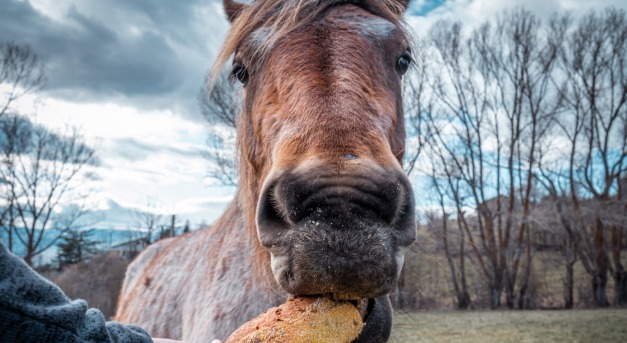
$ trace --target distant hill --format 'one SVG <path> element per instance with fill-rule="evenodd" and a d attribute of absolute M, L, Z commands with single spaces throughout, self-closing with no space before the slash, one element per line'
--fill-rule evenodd
<path fill-rule="evenodd" d="M 93 228 L 89 237 L 93 240 L 99 243 L 97 248 L 103 251 L 107 251 L 110 247 L 120 243 L 126 242 L 130 240 L 139 238 L 145 234 L 142 230 L 132 229 Z M 34 258 L 33 263 L 37 266 L 51 263 L 57 254 L 57 249 L 56 244 Z M 48 229 L 44 234 L 42 241 L 41 246 L 45 246 L 51 243 L 59 234 L 59 230 L 53 229 Z M 13 252 L 20 257 L 24 255 L 26 251 L 26 246 L 20 242 L 17 238 L 14 238 L 13 245 Z M 5 245 L 8 245 L 8 236 L 6 232 L 2 230 L 0 236 Z"/>
<path fill-rule="evenodd" d="M 145 235 L 146 230 L 137 227 L 138 223 L 134 214 L 137 209 L 125 206 L 111 199 L 107 199 L 105 205 L 100 208 L 89 211 L 81 220 L 81 226 L 86 230 L 93 230 L 90 238 L 100 243 L 98 248 L 106 252 L 111 246 L 139 238 Z M 209 199 L 196 205 L 200 210 L 196 213 L 177 213 L 177 234 L 181 233 L 186 221 L 190 221 L 192 230 L 208 226 L 206 219 L 212 222 L 223 212 L 231 197 L 227 195 Z M 54 244 L 52 247 L 34 258 L 33 262 L 35 266 L 51 263 L 57 254 L 57 248 Z M 46 246 L 58 236 L 59 230 L 49 229 L 44 234 L 41 246 Z M 26 248 L 18 239 L 14 237 L 13 248 L 14 253 L 19 256 L 24 256 Z M 0 229 L 0 239 L 8 246 L 8 240 L 7 233 Z M 161 219 L 161 225 L 169 226 L 169 216 L 164 214 Z M 158 238 L 160 231 L 158 227 L 153 233 L 152 242 Z"/>

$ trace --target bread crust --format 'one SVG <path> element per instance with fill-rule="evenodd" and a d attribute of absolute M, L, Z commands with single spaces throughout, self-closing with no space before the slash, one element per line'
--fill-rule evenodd
<path fill-rule="evenodd" d="M 335 301 L 325 298 L 296 297 L 277 307 L 271 308 L 256 318 L 244 324 L 227 338 L 226 343 L 272 343 L 287 342 L 350 343 L 358 337 L 364 326 L 360 313 L 354 305 L 345 301 Z"/>

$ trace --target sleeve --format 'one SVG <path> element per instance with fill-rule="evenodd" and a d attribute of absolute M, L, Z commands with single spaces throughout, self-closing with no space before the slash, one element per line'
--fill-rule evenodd
<path fill-rule="evenodd" d="M 59 288 L 36 273 L 20 259 L 8 252 L 4 244 L 0 241 L 0 342 L 78 342 L 101 343 L 149 343 L 153 341 L 148 334 L 140 328 L 112 322 L 106 323 L 104 317 L 101 312 L 95 309 L 88 309 L 87 303 L 82 300 L 70 300 Z"/>

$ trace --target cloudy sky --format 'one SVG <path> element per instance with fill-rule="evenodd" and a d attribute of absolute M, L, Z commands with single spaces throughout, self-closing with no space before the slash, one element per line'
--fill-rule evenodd
<path fill-rule="evenodd" d="M 221 0 L 0 0 L 0 42 L 14 41 L 31 45 L 45 64 L 48 81 L 44 90 L 38 94 L 37 121 L 49 127 L 62 128 L 68 124 L 79 127 L 97 150 L 102 163 L 97 172 L 99 178 L 92 202 L 110 218 L 109 225 L 118 225 L 125 220 L 119 212 L 123 209 L 142 208 L 150 202 L 163 214 L 176 213 L 183 219 L 188 218 L 195 224 L 214 221 L 233 194 L 233 188 L 213 186 L 205 177 L 208 163 L 201 155 L 206 145 L 207 127 L 200 114 L 197 97 L 205 75 L 229 26 L 223 16 Z M 592 8 L 600 8 L 610 5 L 627 9 L 627 0 L 417 0 L 411 2 L 407 19 L 418 35 L 439 19 L 459 20 L 471 27 L 507 8 L 523 5 L 543 18 L 548 18 L 553 11 L 570 10 L 576 14 Z"/>

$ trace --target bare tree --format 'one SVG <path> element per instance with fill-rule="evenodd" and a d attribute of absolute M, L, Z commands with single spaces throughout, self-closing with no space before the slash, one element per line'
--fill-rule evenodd
<path fill-rule="evenodd" d="M 428 229 L 434 237 L 438 245 L 437 249 L 444 252 L 449 267 L 451 282 L 454 288 L 456 303 L 458 309 L 467 309 L 473 306 L 470 295 L 466 271 L 467 260 L 465 231 L 458 220 L 449 221 L 450 214 L 447 211 L 445 204 L 447 197 L 444 193 L 448 186 L 452 186 L 452 192 L 459 192 L 454 184 L 441 185 L 441 181 L 448 182 L 454 182 L 453 178 L 447 177 L 442 180 L 436 173 L 436 168 L 432 169 L 432 177 L 433 186 L 438 196 L 438 200 L 441 213 L 434 212 L 426 214 L 427 224 Z M 451 233 L 450 229 L 453 229 L 455 233 Z M 455 218 L 460 218 L 458 214 Z"/>
<path fill-rule="evenodd" d="M 240 107 L 240 101 L 239 90 L 229 79 L 228 74 L 222 74 L 218 80 L 210 85 L 207 81 L 199 93 L 199 102 L 202 113 L 210 128 L 208 140 L 208 149 L 206 153 L 206 157 L 211 163 L 208 172 L 208 176 L 213 179 L 224 185 L 229 185 L 233 186 L 237 185 L 238 175 L 235 142 L 235 133 Z M 208 79 L 211 74 L 207 74 Z"/>
<path fill-rule="evenodd" d="M 146 234 L 145 238 L 148 244 L 152 243 L 153 232 L 162 225 L 162 215 L 157 212 L 156 207 L 156 200 L 148 198 L 147 202 L 147 206 L 143 209 L 138 209 L 133 212 L 133 216 L 138 227 L 146 230 Z"/>
<path fill-rule="evenodd" d="M 63 204 L 81 203 L 86 195 L 78 189 L 90 176 L 86 169 L 90 165 L 96 163 L 95 151 L 86 145 L 83 136 L 73 129 L 68 134 L 58 134 L 34 124 L 29 130 L 18 130 L 10 134 L 16 138 L 11 141 L 25 142 L 25 146 L 17 146 L 9 155 L 10 163 L 5 163 L 0 170 L 0 175 L 3 181 L 2 193 L 6 201 L 10 220 L 6 223 L 15 236 L 26 248 L 23 258 L 28 264 L 32 264 L 33 258 L 55 244 L 64 233 L 75 228 L 78 220 L 85 212 L 83 207 L 78 211 L 62 211 Z M 53 235 L 44 240 L 45 233 Z M 56 228 L 54 232 L 49 228 Z"/>
<path fill-rule="evenodd" d="M 13 43 L 0 44 L 0 88 L 3 92 L 0 101 L 0 144 L 3 162 L 0 166 L 0 195 L 3 201 L 0 220 L 3 227 L 7 232 L 9 249 L 13 250 L 15 242 L 19 241 L 25 248 L 23 259 L 31 265 L 34 257 L 55 244 L 64 233 L 75 228 L 84 211 L 64 211 L 62 204 L 80 203 L 84 194 L 76 189 L 77 183 L 90 176 L 86 171 L 86 166 L 95 163 L 95 152 L 85 144 L 85 139 L 75 130 L 68 130 L 64 132 L 54 132 L 32 122 L 15 105 L 20 98 L 41 88 L 45 82 L 43 66 L 30 46 Z M 57 230 L 49 230 L 52 226 Z"/>
<path fill-rule="evenodd" d="M 413 53 L 414 65 L 414 73 L 409 74 L 404 81 L 404 92 L 403 97 L 404 101 L 405 125 L 407 132 L 406 148 L 404 158 L 404 170 L 409 177 L 416 168 L 416 165 L 426 144 L 432 137 L 432 133 L 428 124 L 428 119 L 434 108 L 434 100 L 429 91 L 430 76 L 428 70 L 427 56 L 425 55 L 425 51 L 421 46 L 426 44 L 418 41 L 419 48 Z"/>
<path fill-rule="evenodd" d="M 627 272 L 622 261 L 627 227 L 626 174 L 627 162 L 627 19 L 624 10 L 609 8 L 601 13 L 590 12 L 575 24 L 569 15 L 555 15 L 545 26 L 537 17 L 522 9 L 504 13 L 466 34 L 460 24 L 438 23 L 432 28 L 419 56 L 420 79 L 408 88 L 411 97 L 407 122 L 414 133 L 423 133 L 421 156 L 409 154 L 409 171 L 418 171 L 430 177 L 434 193 L 438 194 L 441 214 L 430 217 L 431 230 L 439 235 L 459 228 L 468 242 L 469 256 L 486 283 L 492 308 L 499 307 L 504 292 L 507 307 L 527 307 L 534 252 L 533 235 L 549 232 L 562 238 L 565 244 L 560 245 L 565 269 L 565 308 L 573 307 L 574 264 L 579 260 L 590 277 L 594 299 L 601 307 L 609 304 L 605 290 L 609 275 L 615 280 L 615 305 L 627 303 Z M 463 283 L 454 280 L 462 263 L 450 259 L 454 234 L 440 240 L 448 260 L 456 290 L 464 290 Z"/>
<path fill-rule="evenodd" d="M 578 260 L 577 248 L 580 242 L 580 236 L 577 230 L 578 225 L 577 212 L 569 200 L 568 193 L 572 190 L 568 181 L 573 174 L 574 170 L 565 168 L 564 160 L 574 161 L 576 152 L 574 143 L 569 150 L 561 152 L 559 148 L 546 144 L 538 147 L 539 154 L 538 167 L 534 176 L 547 192 L 547 196 L 534 212 L 535 218 L 548 233 L 560 237 L 563 244 L 558 245 L 562 255 L 565 274 L 564 279 L 564 308 L 571 309 L 574 305 L 575 264 Z M 581 133 L 582 123 L 581 116 L 567 110 L 568 100 L 564 95 L 564 84 L 554 71 L 552 78 L 557 90 L 556 96 L 560 102 L 562 111 L 556 112 L 549 130 L 552 137 L 558 143 L 577 141 Z M 572 24 L 572 19 L 568 13 L 563 15 L 554 15 L 551 19 L 548 26 L 547 43 L 558 55 L 556 71 L 560 70 L 559 65 L 563 51 L 567 33 Z M 568 127 L 574 129 L 572 137 L 570 130 L 563 130 Z"/>
<path fill-rule="evenodd" d="M 0 89 L 3 93 L 0 102 L 0 116 L 10 112 L 15 101 L 27 94 L 37 90 L 43 86 L 46 80 L 43 65 L 31 47 L 27 45 L 22 45 L 12 42 L 0 44 Z"/>
<path fill-rule="evenodd" d="M 561 109 L 561 101 L 551 80 L 551 75 L 557 56 L 555 46 L 545 43 L 540 33 L 541 23 L 533 14 L 521 9 L 500 15 L 495 22 L 486 22 L 466 39 L 459 24 L 437 23 L 429 34 L 434 53 L 431 57 L 432 63 L 428 70 L 434 75 L 430 90 L 437 101 L 428 120 L 433 138 L 429 140 L 429 161 L 436 164 L 434 185 L 443 187 L 440 193 L 447 196 L 448 201 L 456 210 L 456 225 L 463 228 L 475 261 L 488 286 L 491 308 L 499 308 L 501 295 L 504 290 L 507 307 L 524 307 L 533 254 L 530 238 L 531 224 L 529 215 L 536 199 L 534 173 L 540 159 L 539 148 L 545 139 L 553 117 Z M 467 208 L 476 208 L 475 215 L 467 214 Z"/>
<path fill-rule="evenodd" d="M 561 111 L 562 100 L 552 82 L 552 73 L 556 63 L 558 52 L 558 46 L 547 42 L 540 33 L 541 23 L 535 16 L 524 10 L 517 10 L 500 18 L 494 33 L 496 44 L 477 43 L 478 50 L 489 49 L 487 60 L 500 94 L 495 95 L 493 103 L 506 115 L 506 130 L 503 134 L 506 179 L 503 185 L 506 189 L 507 199 L 503 241 L 507 241 L 511 231 L 513 249 L 507 252 L 510 263 L 505 263 L 505 284 L 507 307 L 513 307 L 514 298 L 518 296 L 518 307 L 523 308 L 531 270 L 531 225 L 530 214 L 536 193 L 534 174 L 543 156 L 540 147 L 547 144 L 547 134 L 555 116 Z M 498 117 L 494 117 L 492 126 L 496 137 L 499 129 Z M 525 261 L 523 270 L 519 274 L 523 253 Z M 515 287 L 519 276 L 520 282 L 517 296 Z M 502 167 L 498 162 L 497 175 Z M 516 208 L 518 202 L 520 209 Z"/>
<path fill-rule="evenodd" d="M 621 260 L 622 240 L 625 230 L 625 217 L 617 221 L 615 213 L 625 213 L 625 201 L 620 192 L 620 180 L 624 177 L 627 166 L 627 20 L 624 10 L 610 8 L 599 14 L 592 12 L 585 15 L 569 33 L 560 57 L 560 70 L 563 74 L 562 95 L 566 101 L 568 113 L 557 123 L 569 146 L 567 173 L 569 205 L 574 216 L 572 221 L 563 220 L 564 226 L 571 234 L 578 253 L 586 272 L 590 275 L 594 299 L 599 306 L 607 306 L 609 302 L 605 291 L 609 273 L 615 279 L 616 291 L 615 304 L 624 304 L 627 300 L 627 274 Z"/>
<path fill-rule="evenodd" d="M 552 236 L 557 237 L 560 243 L 553 245 L 562 255 L 562 264 L 565 272 L 563 280 L 564 284 L 564 309 L 572 309 L 575 302 L 574 296 L 575 276 L 575 265 L 578 260 L 578 255 L 577 251 L 580 243 L 581 237 L 578 231 L 579 222 L 578 221 L 579 215 L 573 206 L 568 195 L 568 189 L 566 179 L 560 171 L 561 166 L 556 166 L 552 168 L 541 166 L 538 168 L 539 175 L 538 180 L 544 186 L 548 193 L 546 197 L 534 210 L 532 215 L 536 221 L 542 223 L 539 225 L 545 232 L 544 238 Z"/>
<path fill-rule="evenodd" d="M 43 65 L 29 45 L 22 45 L 12 42 L 0 44 L 0 93 L 0 116 L 2 128 L 2 139 L 1 144 L 3 160 L 3 166 L 7 168 L 13 168 L 13 157 L 17 151 L 24 148 L 26 143 L 22 141 L 24 137 L 23 131 L 28 129 L 28 123 L 14 113 L 13 104 L 24 96 L 41 88 L 45 82 L 45 75 Z M 5 199 L 6 204 L 0 212 L 0 224 L 7 235 L 7 243 L 9 250 L 13 251 L 14 236 L 13 227 L 13 198 Z M 19 134 L 13 136 L 14 132 Z"/>
<path fill-rule="evenodd" d="M 169 238 L 174 237 L 177 235 L 176 229 L 179 224 L 178 223 L 176 215 L 172 214 L 171 216 L 170 214 L 170 223 L 167 227 L 165 226 L 161 226 L 161 230 L 159 235 L 159 239 Z"/>
<path fill-rule="evenodd" d="M 19 115 L 11 114 L 5 114 L 0 119 L 0 132 L 3 138 L 2 151 L 2 164 L 0 167 L 0 176 L 5 190 L 1 193 L 1 197 L 4 203 L 1 208 L 0 219 L 3 228 L 7 233 L 7 243 L 9 250 L 13 252 L 14 244 L 14 231 L 16 219 L 15 204 L 17 198 L 12 194 L 17 194 L 16 183 L 12 182 L 10 176 L 15 174 L 17 165 L 16 161 L 18 155 L 26 151 L 30 143 L 29 136 L 31 129 L 31 123 Z"/>

